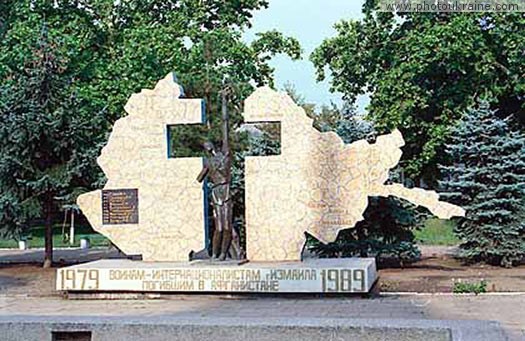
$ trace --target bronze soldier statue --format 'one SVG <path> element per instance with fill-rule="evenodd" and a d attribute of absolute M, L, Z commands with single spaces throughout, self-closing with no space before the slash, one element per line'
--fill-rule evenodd
<path fill-rule="evenodd" d="M 239 236 L 233 228 L 232 217 L 232 211 L 233 205 L 230 191 L 232 158 L 229 146 L 229 120 L 227 106 L 227 96 L 229 89 L 226 89 L 221 92 L 222 98 L 222 124 L 223 136 L 222 147 L 220 151 L 216 150 L 211 142 L 205 142 L 203 146 L 210 156 L 205 159 L 204 166 L 197 179 L 200 183 L 207 177 L 212 186 L 212 203 L 215 228 L 212 239 L 212 259 L 224 260 L 229 256 L 235 259 L 240 259 L 244 258 L 244 253 L 240 246 Z"/>
<path fill-rule="evenodd" d="M 228 253 L 232 238 L 232 204 L 230 192 L 230 184 L 231 174 L 230 175 L 231 160 L 229 150 L 225 153 L 222 151 L 216 151 L 212 143 L 206 142 L 203 146 L 210 155 L 205 161 L 204 166 L 197 179 L 201 183 L 207 176 L 212 186 L 212 199 L 213 213 L 215 224 L 215 229 L 212 240 L 212 259 L 226 260 Z"/>

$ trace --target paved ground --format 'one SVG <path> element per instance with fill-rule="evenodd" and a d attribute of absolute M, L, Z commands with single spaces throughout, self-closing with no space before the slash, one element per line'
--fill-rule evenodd
<path fill-rule="evenodd" d="M 511 340 L 525 340 L 525 295 L 511 296 L 426 296 L 409 295 L 403 296 L 384 297 L 373 299 L 347 298 L 255 298 L 204 296 L 187 296 L 164 300 L 144 300 L 134 301 L 130 300 L 102 301 L 69 301 L 57 298 L 0 297 L 0 316 L 30 315 L 35 316 L 108 316 L 127 317 L 136 319 L 142 317 L 175 317 L 183 319 L 214 318 L 305 318 L 389 319 L 476 320 L 491 320 L 500 321 L 509 334 Z"/>
<path fill-rule="evenodd" d="M 54 249 L 54 260 L 59 264 L 71 264 L 98 260 L 104 258 L 121 258 L 125 256 L 115 249 L 106 247 L 102 248 L 94 248 L 90 249 L 70 248 Z M 0 249 L 0 264 L 10 264 L 33 263 L 42 263 L 44 256 L 44 248 L 35 248 L 33 249 L 24 250 L 12 249 Z"/>
<path fill-rule="evenodd" d="M 99 247 L 84 250 L 77 248 L 62 248 L 54 250 L 54 258 L 56 262 L 69 264 L 96 260 L 104 258 L 121 258 L 125 256 L 114 248 Z M 28 250 L 8 249 L 0 249 L 0 264 L 38 263 L 43 261 L 44 253 L 44 248 L 33 248 Z M 454 246 L 420 246 L 422 258 L 434 258 L 444 256 L 452 256 L 457 253 L 458 248 Z"/>

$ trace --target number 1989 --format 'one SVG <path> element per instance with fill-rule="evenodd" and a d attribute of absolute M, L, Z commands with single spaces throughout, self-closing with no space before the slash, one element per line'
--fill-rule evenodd
<path fill-rule="evenodd" d="M 321 271 L 322 291 L 325 292 L 350 292 L 354 291 L 359 292 L 365 292 L 365 274 L 364 270 L 356 269 L 357 270 L 343 269 L 326 269 Z"/>

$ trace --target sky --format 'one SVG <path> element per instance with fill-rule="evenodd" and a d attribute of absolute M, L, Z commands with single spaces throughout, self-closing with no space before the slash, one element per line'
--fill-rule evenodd
<path fill-rule="evenodd" d="M 286 35 L 298 39 L 303 49 L 303 59 L 299 61 L 293 61 L 289 58 L 284 56 L 278 56 L 273 59 L 271 64 L 275 69 L 276 86 L 280 89 L 288 82 L 294 85 L 299 94 L 303 95 L 308 102 L 320 105 L 332 102 L 341 104 L 341 95 L 337 93 L 330 93 L 328 80 L 317 82 L 313 65 L 309 60 L 309 55 L 325 38 L 334 36 L 336 32 L 333 25 L 342 19 L 358 19 L 362 17 L 361 8 L 364 0 L 269 0 L 269 7 L 254 13 L 253 27 L 247 31 L 244 37 L 248 42 L 254 39 L 255 33 L 276 29 Z M 359 112 L 363 112 L 368 100 L 368 96 L 362 96 L 356 104 Z"/>

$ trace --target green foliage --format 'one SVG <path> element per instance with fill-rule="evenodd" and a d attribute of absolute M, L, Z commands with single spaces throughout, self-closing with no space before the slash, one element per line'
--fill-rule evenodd
<path fill-rule="evenodd" d="M 485 280 L 481 280 L 481 281 L 477 283 L 463 282 L 460 281 L 454 282 L 453 292 L 456 293 L 473 293 L 477 295 L 481 293 L 486 293 L 487 291 L 487 283 Z"/>
<path fill-rule="evenodd" d="M 432 218 L 427 220 L 422 228 L 414 231 L 415 238 L 418 244 L 427 245 L 439 245 L 454 246 L 460 244 L 460 241 L 457 237 L 454 232 L 455 227 L 455 223 L 450 220 L 443 220 Z"/>
<path fill-rule="evenodd" d="M 316 67 L 319 81 L 324 79 L 326 69 L 330 70 L 332 91 L 341 92 L 346 100 L 352 103 L 359 95 L 370 93 L 369 115 L 379 132 L 399 128 L 407 140 L 401 165 L 411 179 L 422 178 L 432 185 L 438 177 L 437 164 L 442 161 L 443 145 L 460 113 L 481 96 L 489 99 L 492 106 L 499 108 L 501 117 L 513 115 L 525 122 L 525 56 L 522 52 L 525 47 L 525 17 L 520 13 L 400 13 L 396 14 L 376 12 L 376 1 L 367 0 L 363 8 L 364 18 L 360 20 L 345 20 L 336 24 L 337 35 L 324 41 L 310 57 Z"/>
<path fill-rule="evenodd" d="M 471 261 L 483 261 L 508 266 L 521 260 L 525 255 L 525 225 L 524 221 L 525 197 L 525 135 L 511 129 L 508 120 L 499 119 L 495 112 L 491 110 L 486 102 L 482 102 L 477 108 L 472 108 L 467 111 L 458 125 L 453 130 L 446 150 L 451 162 L 442 168 L 444 177 L 441 183 L 443 190 L 442 196 L 448 201 L 461 205 L 466 209 L 466 217 L 457 224 L 456 233 L 461 240 L 462 256 Z"/>
<path fill-rule="evenodd" d="M 95 129 L 101 122 L 101 117 L 95 113 L 85 116 L 77 109 L 83 102 L 77 96 L 76 84 L 67 70 L 67 58 L 61 49 L 61 42 L 53 38 L 46 25 L 41 25 L 37 41 L 32 45 L 21 72 L 13 73 L 0 85 L 0 148 L 2 155 L 0 162 L 0 234 L 4 236 L 17 236 L 29 227 L 30 222 L 56 210 L 59 202 L 68 201 L 85 186 L 89 186 L 91 178 L 88 171 L 91 170 L 88 148 L 93 139 L 91 129 Z"/>

